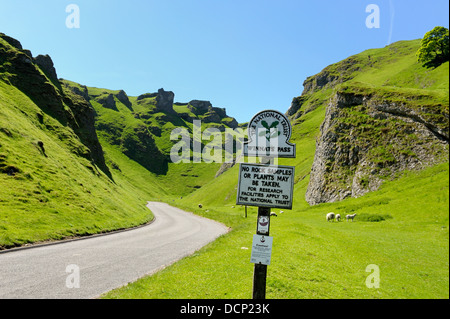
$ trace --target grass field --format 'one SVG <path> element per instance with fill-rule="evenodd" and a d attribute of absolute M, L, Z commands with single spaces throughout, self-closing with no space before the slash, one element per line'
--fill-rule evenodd
<path fill-rule="evenodd" d="M 114 182 L 101 172 L 95 169 L 91 162 L 73 153 L 73 148 L 84 148 L 71 130 L 49 117 L 45 118 L 46 129 L 34 118 L 30 115 L 38 113 L 40 109 L 18 90 L 0 81 L 0 138 L 0 166 L 3 171 L 0 175 L 0 249 L 42 241 L 63 239 L 67 237 L 91 234 L 135 226 L 153 219 L 152 215 L 145 206 L 149 197 L 164 193 L 148 180 L 140 185 L 147 185 L 146 189 L 140 189 L 133 178 L 113 173 Z M 38 140 L 44 144 L 45 156 L 37 144 Z"/>
<path fill-rule="evenodd" d="M 449 233 L 448 212 L 449 168 L 447 163 L 418 173 L 409 173 L 400 179 L 387 183 L 378 191 L 357 199 L 348 199 L 341 202 L 288 211 L 271 218 L 271 234 L 274 238 L 272 262 L 268 268 L 267 289 L 267 298 L 445 298 L 449 298 Z M 256 227 L 256 208 L 248 208 L 248 218 L 244 219 L 244 208 L 226 206 L 206 206 L 201 210 L 196 208 L 195 213 L 221 221 L 233 227 L 233 231 L 191 256 L 156 274 L 106 294 L 104 298 L 251 298 L 253 266 L 250 262 L 252 236 Z M 367 288 L 366 279 L 371 273 L 366 271 L 367 266 L 375 264 L 380 268 L 380 288 Z M 356 213 L 355 222 L 325 222 L 325 214 L 331 211 L 343 215 Z M 380 222 L 359 221 L 358 216 L 363 214 L 374 216 L 388 215 L 392 217 Z M 177 205 L 192 208 L 194 203 L 188 201 Z"/>

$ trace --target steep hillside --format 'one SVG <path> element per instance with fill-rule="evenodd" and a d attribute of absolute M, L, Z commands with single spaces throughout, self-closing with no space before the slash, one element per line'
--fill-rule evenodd
<path fill-rule="evenodd" d="M 0 249 L 42 241 L 103 232 L 139 225 L 152 219 L 151 213 L 145 206 L 147 200 L 159 200 L 183 196 L 199 188 L 215 176 L 221 164 L 170 163 L 170 149 L 176 141 L 171 141 L 170 134 L 175 127 L 183 127 L 192 135 L 193 119 L 202 120 L 202 128 L 213 127 L 221 131 L 238 126 L 236 120 L 227 115 L 225 109 L 213 107 L 209 102 L 196 100 L 186 103 L 174 103 L 174 93 L 161 90 L 136 97 L 128 97 L 124 91 L 92 88 L 57 78 L 57 73 L 50 56 L 40 55 L 34 58 L 29 50 L 23 49 L 19 41 L 0 33 Z M 210 141 L 202 140 L 203 146 Z"/>
<path fill-rule="evenodd" d="M 42 68 L 29 51 L 22 49 L 19 42 L 2 35 L 0 39 L 0 249 L 41 241 L 84 235 L 139 225 L 152 219 L 151 213 L 144 207 L 147 199 L 164 194 L 156 182 L 149 180 L 145 181 L 146 188 L 140 188 L 136 182 L 131 182 L 110 169 L 106 163 L 94 126 L 95 111 L 88 103 L 60 85 L 58 81 Z"/>
<path fill-rule="evenodd" d="M 190 143 L 189 148 L 193 151 L 193 120 L 201 121 L 201 131 L 210 128 L 214 128 L 221 133 L 221 142 L 202 136 L 200 142 L 202 151 L 209 143 L 219 143 L 222 148 L 225 142 L 225 129 L 234 129 L 239 125 L 235 119 L 227 115 L 225 109 L 215 107 L 208 101 L 193 100 L 185 103 L 174 102 L 175 93 L 161 89 L 154 93 L 146 93 L 136 97 L 129 96 L 122 90 L 117 91 L 88 87 L 66 80 L 61 80 L 62 85 L 87 101 L 96 111 L 95 126 L 103 147 L 109 149 L 115 149 L 137 163 L 148 171 L 156 174 L 159 181 L 165 185 L 167 194 L 175 196 L 183 196 L 199 188 L 214 177 L 221 163 L 193 163 L 194 152 L 190 152 L 189 163 L 172 163 L 170 153 L 173 146 L 179 139 L 170 140 L 173 129 L 180 128 L 186 129 L 189 134 Z M 122 170 L 113 155 L 106 152 L 113 170 Z"/>
<path fill-rule="evenodd" d="M 341 200 L 347 197 L 358 197 L 379 188 L 383 181 L 396 178 L 401 171 L 422 169 L 448 160 L 449 124 L 448 73 L 448 62 L 434 69 L 427 69 L 417 63 L 415 54 L 419 47 L 419 41 L 401 41 L 382 49 L 369 50 L 326 68 L 317 75 L 307 79 L 304 84 L 305 89 L 301 97 L 295 98 L 288 112 L 291 116 L 301 122 L 304 114 L 321 105 L 327 105 L 325 119 L 320 128 L 306 199 L 311 204 Z"/>
<path fill-rule="evenodd" d="M 99 168 L 106 174 L 110 174 L 105 164 L 102 150 L 97 137 L 94 125 L 94 112 L 84 100 L 62 88 L 56 77 L 56 72 L 50 57 L 40 55 L 35 58 L 32 57 L 30 51 L 24 50 L 18 41 L 3 35 L 1 50 L 1 63 L 0 75 L 3 82 L 18 89 L 40 108 L 40 112 L 33 114 L 40 124 L 45 125 L 45 121 L 47 116 L 57 120 L 60 124 L 69 128 L 74 132 L 85 148 L 74 151 L 79 153 L 78 154 L 91 161 L 93 165 Z"/>

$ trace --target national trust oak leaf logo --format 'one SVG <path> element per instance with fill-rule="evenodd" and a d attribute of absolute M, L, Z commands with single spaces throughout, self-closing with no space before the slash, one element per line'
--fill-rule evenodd
<path fill-rule="evenodd" d="M 259 136 L 265 136 L 268 141 L 270 141 L 271 138 L 273 138 L 277 137 L 281 135 L 281 131 L 278 131 L 278 127 L 277 129 L 279 123 L 278 121 L 274 121 L 269 127 L 269 125 L 265 120 L 261 121 L 262 126 L 267 130 L 264 131 L 263 129 L 259 134 Z"/>

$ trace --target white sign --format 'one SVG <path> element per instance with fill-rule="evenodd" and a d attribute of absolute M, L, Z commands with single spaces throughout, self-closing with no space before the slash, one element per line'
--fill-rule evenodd
<path fill-rule="evenodd" d="M 296 152 L 295 144 L 291 144 L 289 141 L 291 136 L 292 130 L 291 124 L 288 118 L 283 114 L 277 111 L 271 110 L 266 110 L 255 115 L 248 125 L 248 141 L 243 146 L 243 152 L 245 156 L 271 157 L 286 158 L 295 158 Z"/>
<path fill-rule="evenodd" d="M 237 198 L 236 204 L 239 205 L 277 208 L 292 209 L 294 179 L 295 171 L 295 167 L 287 166 L 276 166 L 256 164 L 251 164 L 241 163 L 240 167 Z"/>
<path fill-rule="evenodd" d="M 254 235 L 253 240 L 251 256 L 251 263 L 261 264 L 266 265 L 270 265 L 273 241 L 273 237 L 267 236 L 258 235 Z"/>
<path fill-rule="evenodd" d="M 257 231 L 259 233 L 263 234 L 267 234 L 269 233 L 269 229 L 270 217 L 268 216 L 259 216 L 258 220 Z"/>

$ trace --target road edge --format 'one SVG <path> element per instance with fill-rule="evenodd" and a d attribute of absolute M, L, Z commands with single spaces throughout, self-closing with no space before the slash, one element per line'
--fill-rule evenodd
<path fill-rule="evenodd" d="M 128 228 L 119 229 L 111 231 L 96 234 L 81 236 L 59 240 L 52 240 L 34 243 L 7 249 L 0 250 L 0 255 L 28 249 L 40 248 L 43 247 L 57 245 L 65 243 L 83 240 L 112 235 L 120 233 L 134 230 L 146 227 L 152 224 L 156 220 L 156 216 L 152 214 L 153 218 L 149 221 L 143 224 Z M 146 207 L 150 210 L 148 207 L 148 203 L 151 201 L 148 201 Z"/>

